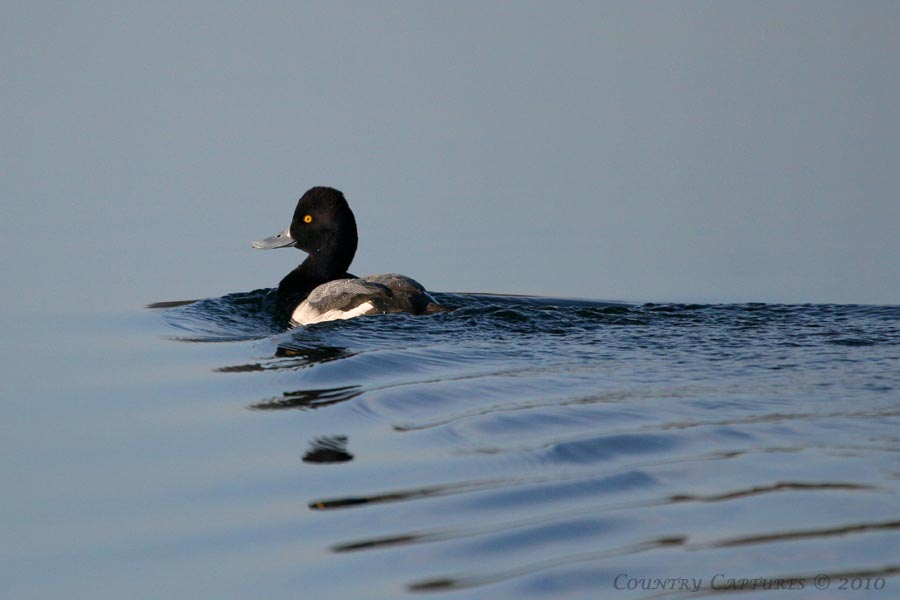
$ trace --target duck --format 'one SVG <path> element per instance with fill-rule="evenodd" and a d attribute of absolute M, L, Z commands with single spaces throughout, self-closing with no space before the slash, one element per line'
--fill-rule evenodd
<path fill-rule="evenodd" d="M 450 310 L 437 303 L 428 291 L 419 283 L 410 277 L 394 273 L 371 275 L 360 278 L 348 272 L 358 246 L 358 236 L 356 220 L 343 193 L 335 188 L 319 186 L 310 189 L 302 195 L 297 203 L 290 226 L 273 236 L 251 243 L 254 249 L 296 248 L 307 253 L 305 260 L 281 280 L 276 291 L 276 300 L 279 310 L 290 318 L 293 325 L 309 325 L 325 321 L 348 319 L 364 315 L 392 313 L 428 314 Z"/>

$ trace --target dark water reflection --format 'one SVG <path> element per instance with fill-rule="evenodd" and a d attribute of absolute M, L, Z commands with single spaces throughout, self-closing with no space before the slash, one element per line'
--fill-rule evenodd
<path fill-rule="evenodd" d="M 313 595 L 388 598 L 405 593 L 450 592 L 459 597 L 688 597 L 679 589 L 618 588 L 617 581 L 692 578 L 701 580 L 693 595 L 743 593 L 795 598 L 795 590 L 725 589 L 711 579 L 718 573 L 733 578 L 793 578 L 822 597 L 846 597 L 839 587 L 815 588 L 817 575 L 879 579 L 881 587 L 859 593 L 894 598 L 900 591 L 900 460 L 900 311 L 897 307 L 732 305 L 628 305 L 536 298 L 444 294 L 438 299 L 457 310 L 424 318 L 397 314 L 291 329 L 271 318 L 271 292 L 259 291 L 164 308 L 161 315 L 179 342 L 233 344 L 235 360 L 212 368 L 212 377 L 227 378 L 243 390 L 250 413 L 270 415 L 266 428 L 276 438 L 303 442 L 302 460 L 282 477 L 294 481 L 310 515 L 297 519 L 296 558 L 275 574 L 284 587 Z"/>
<path fill-rule="evenodd" d="M 326 436 L 315 439 L 311 444 L 310 449 L 303 455 L 303 461 L 309 463 L 337 463 L 349 461 L 353 459 L 353 455 L 347 451 L 347 436 Z"/>
<path fill-rule="evenodd" d="M 282 396 L 254 403 L 249 408 L 256 410 L 310 409 L 314 409 L 350 400 L 362 394 L 361 386 L 344 386 L 336 388 L 313 389 L 290 391 L 283 392 Z"/>

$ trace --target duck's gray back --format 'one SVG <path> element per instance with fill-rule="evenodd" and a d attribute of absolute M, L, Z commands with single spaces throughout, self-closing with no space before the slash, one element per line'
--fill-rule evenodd
<path fill-rule="evenodd" d="M 426 311 L 429 304 L 434 304 L 434 300 L 420 283 L 406 276 L 397 274 L 381 274 L 364 277 L 364 281 L 382 286 L 388 290 L 392 299 L 383 307 L 385 312 L 408 312 L 414 314 L 420 314 Z"/>
<path fill-rule="evenodd" d="M 291 320 L 301 324 L 310 324 L 330 320 L 345 319 L 368 314 L 404 312 L 416 314 L 446 310 L 435 302 L 422 285 L 410 278 L 399 274 L 381 274 L 368 276 L 362 279 L 343 279 L 330 281 L 315 288 L 306 299 L 295 309 Z"/>

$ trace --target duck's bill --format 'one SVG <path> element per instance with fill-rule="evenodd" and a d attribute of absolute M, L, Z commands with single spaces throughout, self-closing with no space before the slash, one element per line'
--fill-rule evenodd
<path fill-rule="evenodd" d="M 296 242 L 290 235 L 290 227 L 273 236 L 253 242 L 251 247 L 258 249 L 271 249 L 294 246 Z"/>

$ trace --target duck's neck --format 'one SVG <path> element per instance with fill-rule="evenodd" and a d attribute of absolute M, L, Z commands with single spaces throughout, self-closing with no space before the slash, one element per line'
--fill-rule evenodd
<path fill-rule="evenodd" d="M 356 248 L 356 243 L 341 245 L 334 243 L 325 245 L 310 252 L 308 257 L 296 268 L 283 278 L 278 287 L 278 302 L 285 314 L 291 314 L 296 306 L 301 302 L 318 286 L 332 280 L 354 277 L 347 272 L 352 261 Z"/>

